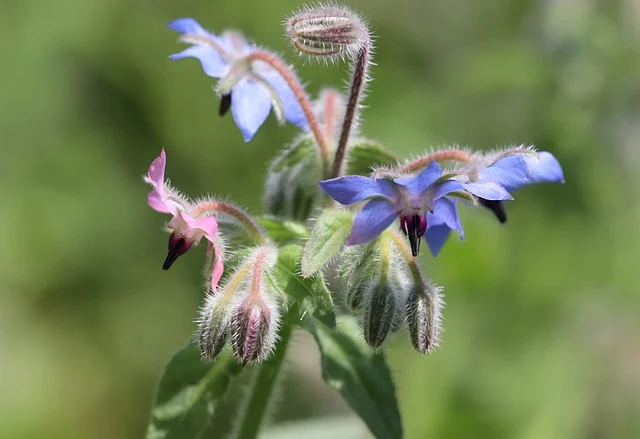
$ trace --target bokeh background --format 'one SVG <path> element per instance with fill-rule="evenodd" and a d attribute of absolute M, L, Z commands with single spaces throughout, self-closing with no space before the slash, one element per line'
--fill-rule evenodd
<path fill-rule="evenodd" d="M 530 142 L 556 155 L 564 166 L 567 184 L 525 188 L 508 207 L 509 222 L 502 227 L 487 210 L 462 210 L 467 236 L 463 241 L 452 240 L 437 259 L 420 255 L 431 278 L 446 287 L 444 343 L 435 354 L 422 358 L 413 352 L 405 335 L 392 339 L 387 352 L 396 379 L 407 438 L 640 438 L 640 200 L 636 193 L 640 160 L 640 1 L 636 0 L 354 0 L 350 3 L 369 18 L 376 37 L 376 66 L 362 126 L 364 133 L 390 146 L 399 154 L 414 155 L 431 146 L 457 144 L 483 148 Z M 133 0 L 3 0 L 0 4 L 0 231 L 0 438 L 143 438 L 156 383 L 168 357 L 190 337 L 201 298 L 202 248 L 188 253 L 168 273 L 160 270 L 166 249 L 165 218 L 148 208 L 142 175 L 164 145 L 168 153 L 168 176 L 188 194 L 223 194 L 259 213 L 266 163 L 295 133 L 293 126 L 279 127 L 272 115 L 251 144 L 245 144 L 230 118 L 217 118 L 218 101 L 196 61 L 171 62 L 166 56 L 181 49 L 166 23 L 173 18 L 191 16 L 213 31 L 236 28 L 295 62 L 313 96 L 325 85 L 344 86 L 347 66 L 304 63 L 284 41 L 281 21 L 301 3 L 282 0 L 207 1 Z M 367 437 L 366 428 L 320 379 L 314 343 L 300 335 L 289 357 L 287 372 L 271 421 L 282 429 L 272 437 Z"/>

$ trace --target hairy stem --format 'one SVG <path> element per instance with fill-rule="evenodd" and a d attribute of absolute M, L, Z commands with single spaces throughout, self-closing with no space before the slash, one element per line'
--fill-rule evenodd
<path fill-rule="evenodd" d="M 191 211 L 192 216 L 199 218 L 208 214 L 213 214 L 215 217 L 217 213 L 227 215 L 235 220 L 247 230 L 258 242 L 263 243 L 267 242 L 268 238 L 266 234 L 258 224 L 250 218 L 248 214 L 241 209 L 231 204 L 219 201 L 205 201 L 196 205 Z"/>
<path fill-rule="evenodd" d="M 430 153 L 409 162 L 400 169 L 400 172 L 405 173 L 413 172 L 425 167 L 435 161 L 456 161 L 464 163 L 471 162 L 472 156 L 469 152 L 455 149 L 450 150 L 442 150 Z"/>
<path fill-rule="evenodd" d="M 394 232 L 389 232 L 388 234 L 391 238 L 405 260 L 413 277 L 415 281 L 420 283 L 420 284 L 424 283 L 420 269 L 413 256 L 411 250 L 404 239 L 398 234 Z"/>
<path fill-rule="evenodd" d="M 278 72 L 292 90 L 301 107 L 318 146 L 323 164 L 323 175 L 327 175 L 330 157 L 330 153 L 326 138 L 322 130 L 319 122 L 314 112 L 308 97 L 302 85 L 294 72 L 275 55 L 265 51 L 257 50 L 247 55 L 246 59 L 250 61 L 261 61 L 267 63 Z"/>
<path fill-rule="evenodd" d="M 350 91 L 341 132 L 338 145 L 336 150 L 331 177 L 336 178 L 340 175 L 347 145 L 352 126 L 356 118 L 356 112 L 361 102 L 363 95 L 363 86 L 366 82 L 368 69 L 370 61 L 370 42 L 368 38 L 359 51 L 353 68 Z"/>
<path fill-rule="evenodd" d="M 263 364 L 253 380 L 251 391 L 245 406 L 239 418 L 239 428 L 235 439 L 254 439 L 258 437 L 258 433 L 266 415 L 271 395 L 275 386 L 276 381 L 284 360 L 288 344 L 291 338 L 293 329 L 293 325 L 289 323 L 285 321 L 280 332 L 280 339 L 276 345 L 273 355 Z"/>

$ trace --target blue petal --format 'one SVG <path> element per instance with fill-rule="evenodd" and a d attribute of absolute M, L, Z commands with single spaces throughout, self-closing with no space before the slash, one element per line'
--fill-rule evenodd
<path fill-rule="evenodd" d="M 280 74 L 274 71 L 264 75 L 264 79 L 272 86 L 278 95 L 283 107 L 284 117 L 287 121 L 301 128 L 306 128 L 307 124 L 307 120 L 301 107 L 292 90 Z"/>
<path fill-rule="evenodd" d="M 480 169 L 479 174 L 479 181 L 490 181 L 496 183 L 504 188 L 509 192 L 523 186 L 535 182 L 534 178 L 529 166 L 525 160 L 524 156 L 528 155 L 532 158 L 536 158 L 533 154 L 523 153 L 525 154 L 510 155 L 496 161 L 496 162 L 485 168 Z"/>
<path fill-rule="evenodd" d="M 446 197 L 438 200 L 435 204 L 434 213 L 427 213 L 427 229 L 425 235 L 426 241 L 433 256 L 437 255 L 446 242 L 450 234 L 451 230 L 455 230 L 460 234 L 460 239 L 464 239 L 464 232 L 459 220 L 456 201 L 453 199 Z"/>
<path fill-rule="evenodd" d="M 212 47 L 204 45 L 194 45 L 177 54 L 170 55 L 170 59 L 176 60 L 191 57 L 195 58 L 199 60 L 206 75 L 216 78 L 220 78 L 226 74 L 228 70 L 228 65 L 217 52 Z"/>
<path fill-rule="evenodd" d="M 451 229 L 445 225 L 441 224 L 442 225 L 428 226 L 427 230 L 425 234 L 425 239 L 431 252 L 434 257 L 437 256 L 440 251 L 446 243 L 451 233 Z"/>
<path fill-rule="evenodd" d="M 395 183 L 406 187 L 410 195 L 422 195 L 442 174 L 442 170 L 438 162 L 433 161 L 421 173 L 415 176 L 407 177 L 401 177 L 394 179 Z"/>
<path fill-rule="evenodd" d="M 382 197 L 387 199 L 387 202 L 395 202 L 397 195 L 392 182 L 386 179 L 375 179 L 363 176 L 345 176 L 319 182 L 321 188 L 333 198 L 343 205 L 347 205 L 373 197 Z"/>
<path fill-rule="evenodd" d="M 368 202 L 357 215 L 354 221 L 351 233 L 347 241 L 347 245 L 356 245 L 365 243 L 373 239 L 391 225 L 398 215 L 393 205 L 386 200 L 382 199 L 375 199 Z"/>
<path fill-rule="evenodd" d="M 168 25 L 168 27 L 173 30 L 182 34 L 190 34 L 203 35 L 208 33 L 195 19 L 191 18 L 182 18 L 171 21 Z"/>
<path fill-rule="evenodd" d="M 563 171 L 557 159 L 549 152 L 544 151 L 538 153 L 538 157 L 530 156 L 526 157 L 525 159 L 534 177 L 536 182 L 564 183 Z"/>
<path fill-rule="evenodd" d="M 455 180 L 446 180 L 446 181 L 433 185 L 430 194 L 433 201 L 437 200 L 453 191 L 459 191 L 464 189 L 463 185 L 459 182 Z"/>
<path fill-rule="evenodd" d="M 251 80 L 243 79 L 238 82 L 232 89 L 232 111 L 235 122 L 240 129 L 246 142 L 249 142 L 266 119 L 271 109 L 271 98 L 269 90 L 261 84 Z"/>
<path fill-rule="evenodd" d="M 497 183 L 490 181 L 484 181 L 480 180 L 475 182 L 462 184 L 463 187 L 469 192 L 481 198 L 488 200 L 513 200 L 513 198 L 506 189 Z"/>

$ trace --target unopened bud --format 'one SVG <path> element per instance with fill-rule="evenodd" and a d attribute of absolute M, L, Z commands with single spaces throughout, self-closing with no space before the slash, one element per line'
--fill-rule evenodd
<path fill-rule="evenodd" d="M 313 8 L 306 8 L 294 14 L 286 23 L 286 31 L 293 44 L 300 52 L 318 57 L 353 56 L 369 43 L 369 32 L 362 19 L 356 14 L 346 7 L 322 6 Z"/>
<path fill-rule="evenodd" d="M 227 307 L 224 301 L 220 300 L 220 296 L 215 296 L 211 294 L 207 296 L 204 306 L 202 308 L 199 329 L 199 346 L 202 358 L 206 361 L 211 361 L 220 353 L 226 342 L 227 338 L 228 320 L 226 319 Z"/>
<path fill-rule="evenodd" d="M 263 361 L 269 354 L 275 345 L 276 333 L 279 322 L 279 313 L 276 307 L 271 307 L 260 298 L 250 298 L 237 309 L 232 318 L 230 329 L 232 336 L 232 343 L 235 355 L 239 358 L 243 365 L 251 361 Z"/>
<path fill-rule="evenodd" d="M 391 330 L 396 319 L 396 300 L 393 292 L 386 284 L 375 284 L 368 294 L 367 300 L 364 309 L 364 336 L 365 340 L 371 347 L 376 348 L 380 347 Z"/>
<path fill-rule="evenodd" d="M 409 329 L 411 340 L 415 349 L 422 354 L 430 353 L 438 346 L 441 327 L 441 309 L 443 305 L 440 292 L 440 288 L 425 284 L 420 288 L 415 288 L 411 293 L 408 300 L 406 310 Z"/>

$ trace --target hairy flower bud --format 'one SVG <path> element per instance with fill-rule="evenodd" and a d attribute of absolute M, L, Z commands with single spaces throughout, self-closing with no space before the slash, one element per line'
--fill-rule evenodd
<path fill-rule="evenodd" d="M 276 333 L 280 317 L 276 306 L 270 305 L 261 298 L 251 298 L 251 297 L 237 309 L 232 317 L 230 329 L 232 336 L 232 342 L 234 353 L 240 360 L 243 365 L 251 361 L 262 361 L 267 357 L 275 345 Z"/>
<path fill-rule="evenodd" d="M 215 296 L 210 294 L 205 298 L 205 303 L 201 310 L 201 315 L 199 329 L 199 346 L 202 358 L 206 361 L 212 361 L 220 352 L 226 343 L 228 323 L 226 301 L 221 300 L 221 296 Z"/>
<path fill-rule="evenodd" d="M 286 32 L 293 44 L 300 52 L 321 58 L 342 56 L 353 57 L 364 45 L 368 44 L 369 36 L 368 30 L 362 19 L 356 14 L 346 7 L 326 6 L 321 6 L 310 8 L 303 8 L 286 21 Z"/>
<path fill-rule="evenodd" d="M 374 348 L 378 348 L 383 343 L 393 326 L 396 315 L 396 301 L 394 293 L 388 285 L 381 283 L 372 286 L 366 297 L 366 303 L 364 307 L 365 312 L 363 321 L 365 342 Z"/>
<path fill-rule="evenodd" d="M 364 246 L 348 247 L 342 254 L 340 277 L 346 285 L 347 292 L 345 299 L 347 308 L 357 316 L 361 322 L 365 341 L 374 348 L 379 348 L 390 332 L 393 332 L 400 328 L 405 316 L 404 311 L 408 295 L 412 286 L 412 280 L 403 261 L 396 248 L 389 240 L 387 235 L 383 233 L 381 237 Z"/>
<path fill-rule="evenodd" d="M 414 348 L 419 352 L 423 354 L 431 352 L 438 346 L 441 327 L 441 310 L 443 303 L 441 297 L 441 288 L 432 286 L 425 283 L 412 290 L 407 303 L 406 310 L 410 336 Z"/>
<path fill-rule="evenodd" d="M 227 282 L 224 288 L 219 294 L 223 300 L 228 300 L 228 306 L 224 322 L 232 343 L 234 353 L 244 366 L 249 361 L 262 361 L 267 357 L 275 345 L 277 331 L 280 321 L 280 314 L 277 291 L 275 291 L 268 280 L 275 266 L 278 254 L 277 248 L 269 245 L 256 248 L 249 253 L 235 272 Z"/>

